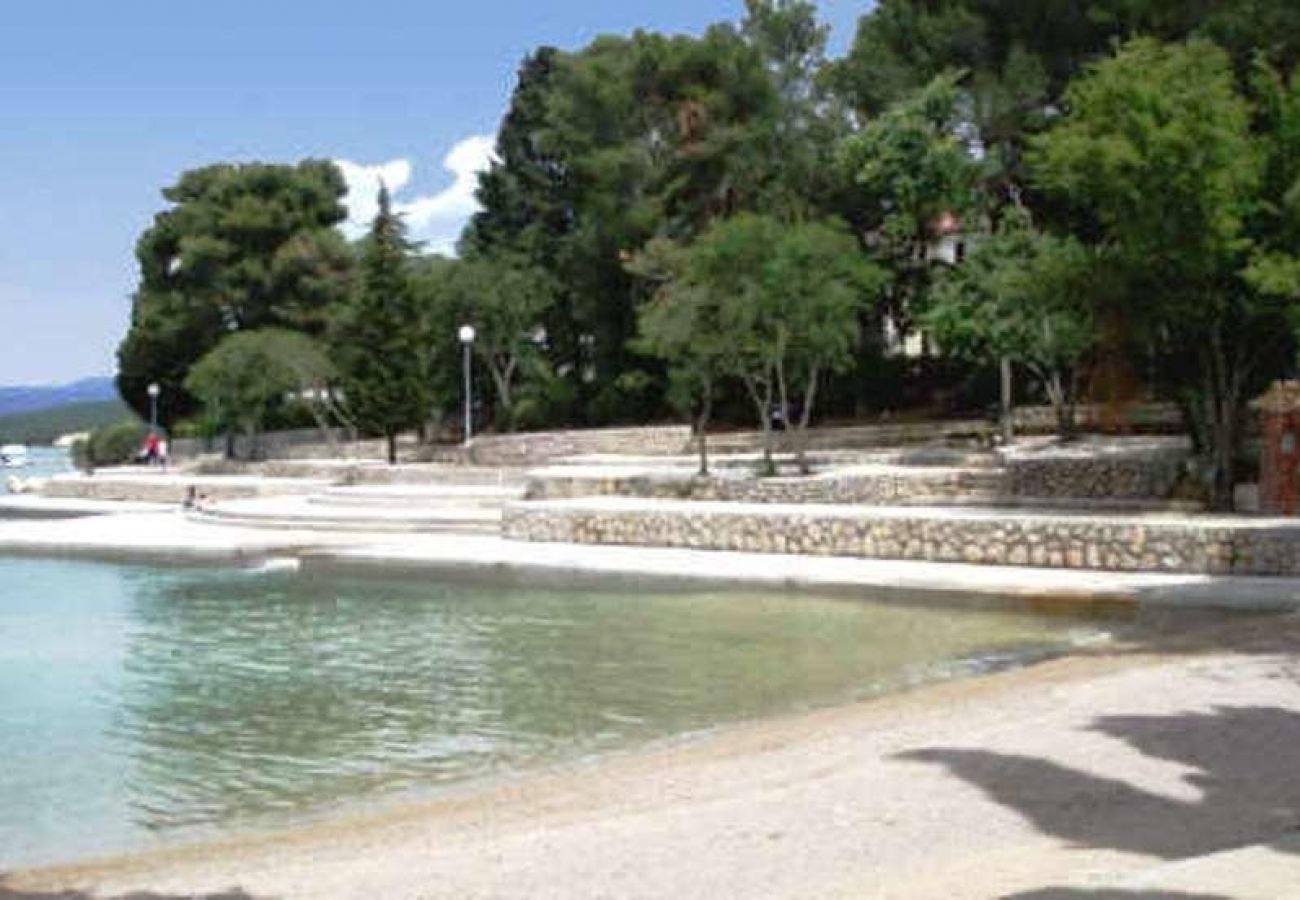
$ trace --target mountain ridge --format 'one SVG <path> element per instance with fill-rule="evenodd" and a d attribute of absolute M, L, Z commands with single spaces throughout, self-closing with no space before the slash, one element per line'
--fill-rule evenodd
<path fill-rule="evenodd" d="M 23 413 L 43 411 L 75 404 L 97 403 L 116 400 L 118 396 L 113 376 L 93 376 L 60 384 L 28 385 L 0 385 L 0 417 Z"/>

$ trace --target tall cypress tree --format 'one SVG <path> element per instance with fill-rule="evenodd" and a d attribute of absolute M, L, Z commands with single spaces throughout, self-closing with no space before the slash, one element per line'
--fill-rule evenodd
<path fill-rule="evenodd" d="M 410 262 L 415 246 L 408 238 L 405 223 L 392 209 L 388 188 L 381 185 L 378 211 L 362 249 L 359 285 L 343 327 L 336 340 L 347 402 L 363 429 L 385 436 L 389 463 L 396 463 L 396 439 L 399 432 L 417 427 L 424 420 L 431 399 L 421 316 L 411 278 Z"/>

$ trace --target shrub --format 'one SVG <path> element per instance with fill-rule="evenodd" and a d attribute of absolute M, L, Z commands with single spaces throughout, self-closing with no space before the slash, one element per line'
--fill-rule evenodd
<path fill-rule="evenodd" d="M 133 461 L 138 455 L 148 433 L 148 429 L 145 424 L 134 419 L 127 419 L 114 424 L 94 429 L 82 450 L 74 449 L 74 454 L 81 453 L 84 457 L 84 461 L 94 466 L 106 466 L 117 465 Z M 83 467 L 83 457 L 74 456 Z"/>

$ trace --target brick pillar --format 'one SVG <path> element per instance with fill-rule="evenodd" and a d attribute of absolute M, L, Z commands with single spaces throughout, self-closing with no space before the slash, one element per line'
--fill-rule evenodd
<path fill-rule="evenodd" d="M 1293 516 L 1300 514 L 1300 381 L 1279 381 L 1252 404 L 1261 415 L 1261 447 L 1259 496 L 1261 512 L 1274 515 Z"/>

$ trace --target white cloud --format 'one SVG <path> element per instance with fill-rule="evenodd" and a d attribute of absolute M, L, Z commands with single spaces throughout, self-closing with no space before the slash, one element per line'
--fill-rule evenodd
<path fill-rule="evenodd" d="M 352 239 L 364 234 L 377 211 L 376 199 L 381 178 L 393 196 L 395 210 L 404 215 L 412 238 L 426 244 L 425 251 L 451 254 L 464 223 L 479 208 L 473 194 L 477 186 L 477 174 L 488 166 L 492 158 L 493 138 L 489 135 L 472 135 L 455 144 L 443 159 L 443 166 L 452 176 L 452 183 L 437 193 L 407 198 L 401 196 L 401 190 L 409 184 L 414 168 L 410 160 L 401 158 L 378 164 L 368 165 L 345 160 L 335 160 L 349 186 L 345 202 L 350 213 L 342 229 Z"/>

